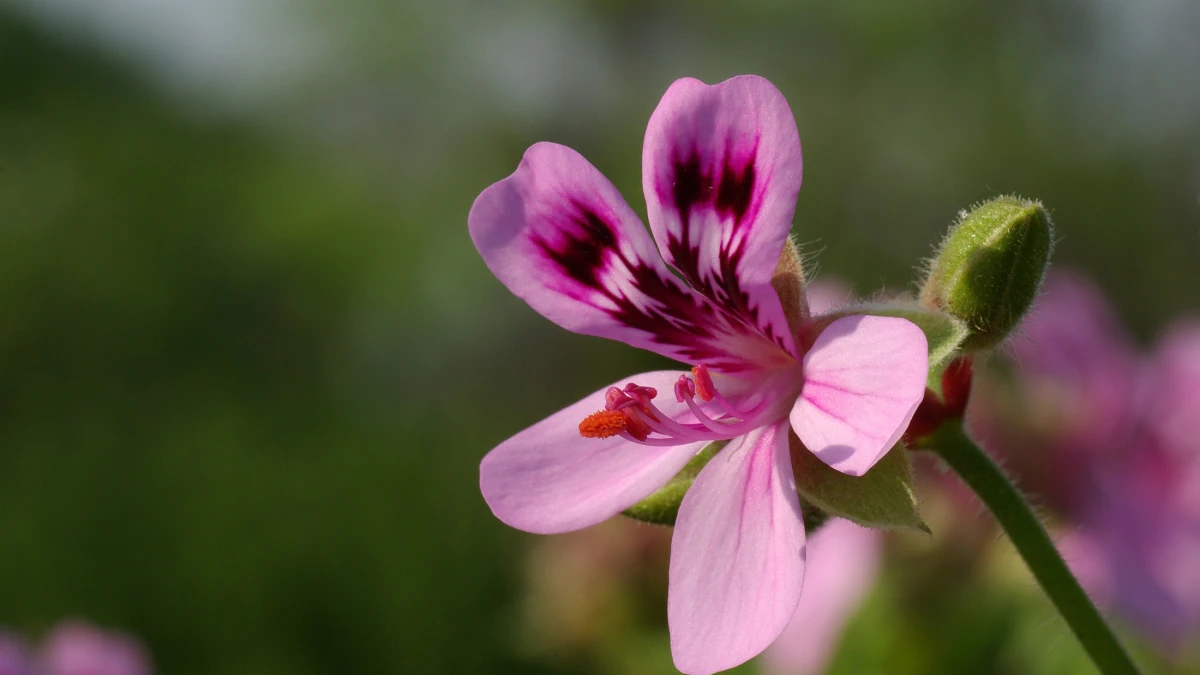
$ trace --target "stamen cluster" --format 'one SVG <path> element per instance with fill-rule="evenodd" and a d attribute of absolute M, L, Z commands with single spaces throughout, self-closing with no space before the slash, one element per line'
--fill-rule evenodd
<path fill-rule="evenodd" d="M 693 368 L 692 375 L 681 375 L 674 386 L 676 402 L 686 404 L 694 421 L 679 421 L 666 414 L 651 402 L 659 395 L 655 388 L 629 383 L 624 388 L 610 387 L 605 394 L 606 405 L 604 410 L 588 415 L 579 425 L 580 435 L 586 438 L 607 438 L 615 436 L 646 445 L 667 446 L 699 441 L 727 440 L 746 433 L 758 425 L 754 418 L 766 408 L 765 401 L 746 411 L 737 409 L 716 388 L 706 366 L 702 364 Z M 712 403 L 718 413 L 714 418 L 702 408 L 697 399 L 705 403 Z"/>

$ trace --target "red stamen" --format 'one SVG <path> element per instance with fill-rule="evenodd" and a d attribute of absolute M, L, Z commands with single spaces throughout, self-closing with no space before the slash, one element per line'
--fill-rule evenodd
<path fill-rule="evenodd" d="M 626 409 L 621 411 L 626 418 L 627 424 L 625 431 L 636 440 L 641 441 L 645 441 L 652 431 L 652 429 L 630 409 Z"/>
<path fill-rule="evenodd" d="M 696 394 L 701 400 L 706 402 L 711 401 L 714 397 L 715 387 L 707 368 L 704 364 L 700 364 L 692 368 L 692 372 L 695 379 L 695 384 Z"/>

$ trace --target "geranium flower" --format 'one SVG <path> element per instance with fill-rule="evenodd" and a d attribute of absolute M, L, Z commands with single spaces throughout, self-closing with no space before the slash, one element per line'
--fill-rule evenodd
<path fill-rule="evenodd" d="M 801 147 L 794 119 L 781 93 L 761 77 L 741 76 L 712 87 L 688 78 L 671 85 L 649 121 L 643 152 L 643 181 L 652 238 L 612 184 L 579 154 L 558 144 L 542 143 L 530 147 L 514 174 L 484 190 L 468 215 L 471 237 L 494 275 L 538 312 L 569 331 L 618 340 L 694 366 L 691 370 L 640 373 L 596 392 L 499 444 L 480 464 L 483 496 L 497 517 L 517 529 L 543 534 L 573 531 L 601 522 L 643 499 L 674 476 L 697 452 L 715 440 L 729 443 L 698 475 L 681 503 L 673 536 L 669 575 L 668 615 L 674 663 L 687 674 L 706 674 L 738 665 L 762 651 L 783 631 L 799 601 L 804 565 L 805 534 L 789 453 L 790 430 L 825 463 L 851 476 L 864 473 L 898 441 L 923 395 L 927 373 L 926 338 L 915 325 L 903 319 L 869 316 L 811 319 L 799 286 L 787 311 L 771 282 L 789 233 L 802 173 Z"/>

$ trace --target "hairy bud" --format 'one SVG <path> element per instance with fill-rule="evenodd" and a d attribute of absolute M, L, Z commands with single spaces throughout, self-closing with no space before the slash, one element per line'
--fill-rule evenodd
<path fill-rule="evenodd" d="M 945 312 L 963 322 L 971 333 L 962 346 L 969 350 L 987 349 L 1003 341 L 1019 323 L 1032 304 L 1041 287 L 1053 245 L 1053 227 L 1049 217 L 1041 203 L 1010 196 L 1005 196 L 983 203 L 963 215 L 947 236 L 933 260 L 921 293 L 922 304 Z"/>

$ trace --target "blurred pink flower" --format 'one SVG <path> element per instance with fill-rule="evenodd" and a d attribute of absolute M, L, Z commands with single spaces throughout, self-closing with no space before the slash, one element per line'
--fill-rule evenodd
<path fill-rule="evenodd" d="M 1099 487 L 1082 506 L 1081 531 L 1096 541 L 1109 568 L 1107 582 L 1113 608 L 1159 640 L 1173 647 L 1200 633 L 1200 323 L 1192 321 L 1178 323 L 1163 334 L 1143 373 L 1139 431 L 1129 452 L 1116 459 L 1096 464 Z"/>
<path fill-rule="evenodd" d="M 1161 463 L 1148 448 L 1148 458 L 1109 468 L 1102 477 L 1101 486 L 1082 507 L 1077 519 L 1078 529 L 1063 543 L 1064 554 L 1084 585 L 1100 604 L 1111 608 L 1166 647 L 1178 647 L 1200 630 L 1200 521 L 1200 515 L 1191 503 L 1199 462 L 1194 458 L 1189 466 Z"/>
<path fill-rule="evenodd" d="M 1000 454 L 1022 479 L 1023 486 L 1034 491 L 1056 510 L 1069 514 L 1094 489 L 1092 469 L 1102 457 L 1129 453 L 1137 426 L 1142 359 L 1098 288 L 1086 278 L 1074 273 L 1057 270 L 1051 272 L 1032 312 L 1009 345 L 1014 369 L 1012 381 L 1005 382 L 986 370 L 980 373 L 967 414 L 968 427 L 989 449 Z"/>
<path fill-rule="evenodd" d="M 769 675 L 815 675 L 823 672 L 836 651 L 845 625 L 854 615 L 874 584 L 882 552 L 882 534 L 841 519 L 832 519 L 809 540 L 804 586 L 794 618 L 779 637 L 763 654 L 762 670 Z"/>
<path fill-rule="evenodd" d="M 21 638 L 13 634 L 0 631 L 0 675 L 33 675 L 27 646 Z"/>
<path fill-rule="evenodd" d="M 569 330 L 621 341 L 694 366 L 692 372 L 662 371 L 634 375 L 623 387 L 607 386 L 498 445 L 481 462 L 480 490 L 496 517 L 512 526 L 533 533 L 562 533 L 594 525 L 637 503 L 671 479 L 698 452 L 713 440 L 730 442 L 699 474 L 680 506 L 669 564 L 668 617 L 674 661 L 684 673 L 703 675 L 735 666 L 762 652 L 782 631 L 800 599 L 805 536 L 789 454 L 788 435 L 794 431 L 808 449 L 836 470 L 861 476 L 898 441 L 923 395 L 927 368 L 926 340 L 919 328 L 904 319 L 851 315 L 793 333 L 772 280 L 791 227 L 802 171 L 800 138 L 783 94 L 763 78 L 743 76 L 712 86 L 688 78 L 673 83 L 651 117 L 643 146 L 643 183 L 653 239 L 613 185 L 579 154 L 563 146 L 542 142 L 530 148 L 514 174 L 482 191 L 467 217 L 471 237 L 490 269 L 510 290 L 550 320 Z M 807 306 L 794 308 L 801 321 L 808 317 Z"/>
<path fill-rule="evenodd" d="M 38 675 L 148 675 L 152 672 L 148 658 L 138 641 L 121 633 L 102 630 L 82 622 L 71 621 L 60 624 L 43 640 L 39 655 Z"/>
<path fill-rule="evenodd" d="M 1160 338 L 1153 358 L 1149 366 L 1144 388 L 1147 429 L 1167 452 L 1190 456 L 1200 453 L 1200 319 L 1192 319 L 1172 325 Z"/>
<path fill-rule="evenodd" d="M 1047 430 L 1063 453 L 1091 455 L 1122 450 L 1129 437 L 1134 420 L 1139 358 L 1132 342 L 1098 288 L 1086 278 L 1070 272 L 1054 271 L 1050 275 L 1030 317 L 1022 324 L 1021 335 L 1012 341 L 1011 348 L 1032 407 L 1040 407 L 1054 422 Z"/>
<path fill-rule="evenodd" d="M 1014 390 L 1006 399 L 996 383 L 980 383 L 971 411 L 971 426 L 1015 467 L 1025 486 L 1031 486 L 1065 517 L 1073 530 L 1059 545 L 1081 581 L 1099 603 L 1111 609 L 1166 647 L 1176 646 L 1200 630 L 1200 456 L 1200 322 L 1182 322 L 1165 332 L 1152 356 L 1140 355 L 1095 286 L 1081 276 L 1056 271 L 1050 276 L 1035 313 L 1023 326 L 1024 337 L 1011 343 L 1016 366 Z"/>

